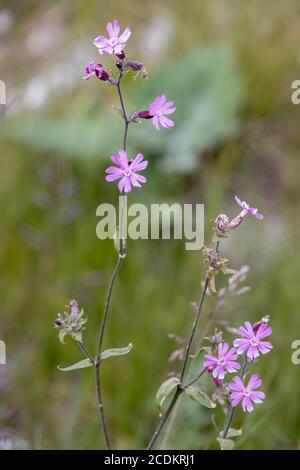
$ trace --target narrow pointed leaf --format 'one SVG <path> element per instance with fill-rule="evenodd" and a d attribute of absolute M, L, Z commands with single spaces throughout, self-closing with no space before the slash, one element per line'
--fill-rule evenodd
<path fill-rule="evenodd" d="M 119 356 L 124 355 L 130 352 L 133 346 L 132 343 L 129 343 L 129 345 L 127 347 L 119 348 L 108 349 L 108 350 L 102 352 L 100 356 L 101 360 L 107 359 L 107 358 L 115 356 Z"/>
<path fill-rule="evenodd" d="M 190 385 L 185 392 L 186 395 L 195 401 L 201 404 L 201 405 L 211 409 L 216 407 L 216 403 L 212 401 L 210 397 L 204 392 L 200 389 L 197 387 L 191 386 Z"/>
<path fill-rule="evenodd" d="M 89 359 L 85 359 L 67 367 L 64 367 L 58 366 L 58 369 L 61 371 L 68 371 L 85 368 L 90 367 L 94 365 Z"/>

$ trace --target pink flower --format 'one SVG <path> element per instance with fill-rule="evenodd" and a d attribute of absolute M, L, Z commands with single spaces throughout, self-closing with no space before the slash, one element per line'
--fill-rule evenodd
<path fill-rule="evenodd" d="M 272 334 L 272 328 L 268 327 L 267 323 L 261 323 L 256 332 L 249 321 L 247 321 L 244 326 L 237 329 L 243 338 L 234 340 L 233 344 L 237 349 L 237 354 L 242 354 L 246 352 L 248 359 L 253 360 L 261 354 L 267 354 L 273 347 L 271 343 L 266 341 L 262 341 L 262 339 Z"/>
<path fill-rule="evenodd" d="M 223 380 L 226 372 L 232 373 L 240 369 L 240 364 L 237 362 L 235 362 L 238 356 L 236 350 L 232 347 L 229 351 L 229 347 L 227 343 L 220 343 L 218 347 L 218 358 L 211 355 L 204 355 L 204 366 L 208 372 L 212 373 L 212 377 Z"/>
<path fill-rule="evenodd" d="M 104 81 L 107 81 L 109 78 L 109 74 L 105 71 L 103 69 L 102 65 L 93 61 L 89 63 L 89 64 L 85 69 L 86 76 L 82 77 L 87 80 L 91 78 L 94 75 L 98 76 L 96 77 Z"/>
<path fill-rule="evenodd" d="M 262 214 L 258 213 L 258 210 L 259 209 L 250 207 L 249 204 L 244 201 L 242 201 L 236 196 L 235 195 L 235 199 L 238 205 L 243 209 L 240 214 L 241 217 L 243 217 L 248 214 L 258 219 L 263 219 L 264 217 Z"/>
<path fill-rule="evenodd" d="M 143 170 L 147 167 L 148 163 L 144 158 L 142 154 L 138 153 L 133 161 L 129 161 L 126 151 L 122 149 L 119 151 L 118 155 L 112 155 L 111 160 L 119 167 L 111 166 L 106 169 L 107 176 L 105 177 L 106 181 L 111 182 L 120 179 L 118 186 L 120 192 L 126 191 L 126 193 L 131 192 L 131 185 L 137 187 L 141 187 L 141 183 L 146 183 L 147 180 L 145 176 L 137 174 L 138 172 Z"/>
<path fill-rule="evenodd" d="M 242 408 L 244 412 L 248 411 L 249 412 L 253 412 L 253 406 L 252 402 L 257 403 L 261 403 L 265 397 L 264 393 L 260 391 L 253 391 L 261 386 L 262 382 L 257 374 L 253 374 L 250 378 L 246 388 L 242 381 L 240 377 L 235 377 L 228 385 L 231 392 L 230 397 L 231 404 L 234 408 L 242 400 Z"/>
<path fill-rule="evenodd" d="M 160 131 L 160 126 L 167 128 L 171 128 L 174 126 L 174 122 L 165 116 L 166 115 L 174 113 L 176 109 L 174 106 L 173 101 L 168 101 L 165 95 L 160 95 L 162 96 L 157 96 L 154 100 L 149 106 L 148 110 L 139 112 L 138 115 L 139 117 L 145 119 L 152 119 L 153 124 L 156 129 Z"/>
<path fill-rule="evenodd" d="M 109 39 L 101 35 L 96 38 L 93 42 L 96 47 L 98 48 L 98 52 L 102 55 L 113 54 L 118 54 L 116 55 L 122 54 L 126 46 L 126 42 L 127 42 L 131 34 L 131 30 L 127 27 L 119 37 L 120 30 L 120 26 L 117 20 L 113 20 L 111 23 L 107 23 L 106 27 L 109 37 Z"/>

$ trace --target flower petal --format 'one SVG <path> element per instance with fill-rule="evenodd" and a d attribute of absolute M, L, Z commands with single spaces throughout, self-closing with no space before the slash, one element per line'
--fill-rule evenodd
<path fill-rule="evenodd" d="M 117 20 L 113 20 L 111 23 L 107 23 L 106 28 L 110 38 L 117 38 L 119 34 L 120 30 L 120 26 Z"/>
<path fill-rule="evenodd" d="M 256 372 L 254 375 L 253 373 L 248 382 L 248 384 L 247 388 L 248 388 L 252 390 L 257 388 L 261 386 L 262 385 L 262 381 Z"/>
<path fill-rule="evenodd" d="M 128 26 L 124 31 L 120 37 L 119 35 L 119 43 L 123 44 L 126 43 L 131 35 L 131 30 Z"/>
<path fill-rule="evenodd" d="M 162 126 L 166 128 L 170 128 L 174 127 L 174 122 L 168 118 L 164 117 L 166 116 L 161 116 L 160 118 L 160 122 Z"/>

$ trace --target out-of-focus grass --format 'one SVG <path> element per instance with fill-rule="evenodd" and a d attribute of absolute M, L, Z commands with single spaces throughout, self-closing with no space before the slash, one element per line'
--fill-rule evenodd
<path fill-rule="evenodd" d="M 290 83 L 297 78 L 297 40 L 299 36 L 298 6 L 296 1 L 282 2 L 244 2 L 190 1 L 188 10 L 183 2 L 130 2 L 89 2 L 84 8 L 82 2 L 57 2 L 56 7 L 65 19 L 65 35 L 58 51 L 53 48 L 45 58 L 35 57 L 31 69 L 25 68 L 26 54 L 19 55 L 13 36 L 7 35 L 6 50 L 10 51 L 5 79 L 16 87 L 20 96 L 31 78 L 60 58 L 75 39 L 83 44 L 99 33 L 106 21 L 115 16 L 141 34 L 155 20 L 163 18 L 170 27 L 170 41 L 156 63 L 147 48 L 135 47 L 138 58 L 148 57 L 150 72 L 163 67 L 167 59 L 180 60 L 193 48 L 221 44 L 232 51 L 246 86 L 241 118 L 242 128 L 231 135 L 208 145 L 191 173 L 165 175 L 158 164 L 165 147 L 152 156 L 148 186 L 140 193 L 135 191 L 130 198 L 133 202 L 171 200 L 205 203 L 208 241 L 210 220 L 219 212 L 236 213 L 232 197 L 236 192 L 259 207 L 266 217 L 263 222 L 249 220 L 221 247 L 235 268 L 247 262 L 252 268 L 249 281 L 252 292 L 231 302 L 220 316 L 236 327 L 247 318 L 254 320 L 269 312 L 272 318 L 274 350 L 254 367 L 262 375 L 267 399 L 251 416 L 236 415 L 236 423 L 244 426 L 244 436 L 237 441 L 241 449 L 265 449 L 298 448 L 300 423 L 298 368 L 291 363 L 291 342 L 299 337 L 299 256 L 297 248 L 300 227 L 297 215 L 299 208 L 299 110 L 290 103 Z M 103 183 L 103 163 L 107 157 L 103 149 L 115 151 L 120 141 L 118 122 L 111 142 L 99 142 L 99 158 L 86 158 L 84 152 L 74 159 L 61 147 L 39 145 L 43 138 L 21 139 L 16 131 L 27 122 L 47 121 L 67 123 L 71 112 L 82 121 L 93 118 L 95 128 L 99 117 L 99 132 L 104 128 L 103 115 L 98 108 L 98 82 L 84 82 L 58 96 L 55 92 L 47 106 L 34 113 L 26 109 L 3 124 L 0 183 L 2 213 L 0 258 L 2 267 L 0 282 L 1 302 L 0 335 L 7 343 L 8 365 L 1 369 L 8 377 L 8 384 L 1 388 L 0 426 L 35 448 L 92 448 L 101 446 L 93 378 L 90 370 L 64 374 L 56 369 L 57 364 L 68 364 L 79 359 L 79 352 L 71 342 L 60 346 L 52 325 L 53 319 L 69 298 L 75 297 L 84 305 L 88 318 L 86 342 L 94 350 L 107 285 L 116 255 L 112 243 L 99 241 L 95 235 L 97 205 L 103 201 L 116 201 L 115 187 Z M 145 445 L 157 419 L 154 403 L 155 391 L 168 372 L 178 366 L 167 362 L 174 345 L 166 336 L 170 332 L 182 334 L 188 331 L 193 318 L 189 303 L 198 299 L 203 270 L 199 252 L 185 252 L 182 242 L 130 241 L 128 256 L 122 268 L 113 299 L 106 346 L 117 347 L 133 342 L 134 347 L 130 355 L 107 361 L 103 366 L 105 400 L 115 445 L 121 448 Z M 180 448 L 209 448 L 215 446 L 210 414 L 193 403 L 182 403 L 164 445 Z M 35 1 L 26 12 L 22 1 L 15 7 L 16 35 L 20 42 L 48 11 L 47 2 L 41 8 Z M 116 102 L 112 90 L 105 90 L 100 96 L 107 114 Z M 142 94 L 146 86 L 141 82 L 132 83 L 128 80 L 132 102 L 136 96 L 135 87 Z M 209 298 L 202 321 L 202 327 L 213 303 Z M 189 87 L 184 68 L 181 72 L 183 90 Z M 96 57 L 92 48 L 86 62 Z M 77 60 L 72 52 L 68 58 L 71 64 Z M 217 424 L 222 425 L 222 415 L 216 414 Z M 231 92 L 224 87 L 224 95 Z"/>

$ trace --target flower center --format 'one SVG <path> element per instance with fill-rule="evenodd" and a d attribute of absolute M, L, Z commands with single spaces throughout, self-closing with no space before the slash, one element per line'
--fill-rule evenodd
<path fill-rule="evenodd" d="M 111 46 L 115 46 L 118 42 L 117 38 L 111 38 L 109 41 Z"/>
<path fill-rule="evenodd" d="M 156 113 L 157 116 L 162 116 L 162 111 L 160 110 L 159 109 Z"/>
<path fill-rule="evenodd" d="M 124 171 L 124 175 L 128 177 L 132 175 L 132 171 L 129 169 L 127 169 Z"/>
<path fill-rule="evenodd" d="M 255 337 L 251 339 L 251 345 L 253 346 L 257 346 L 258 342 L 256 338 Z"/>
<path fill-rule="evenodd" d="M 227 363 L 226 362 L 225 358 L 221 357 L 219 359 L 219 365 L 223 366 Z"/>
<path fill-rule="evenodd" d="M 247 388 L 246 388 L 244 392 L 244 394 L 247 398 L 248 397 L 251 395 L 251 390 Z"/>

